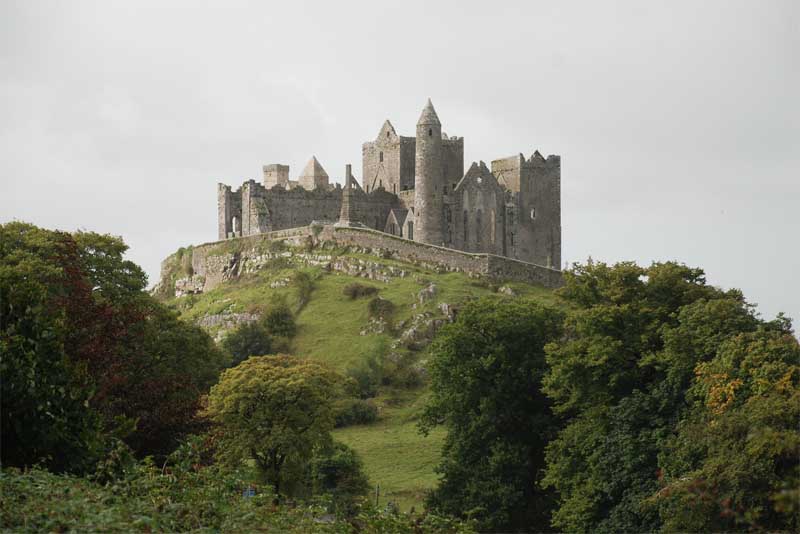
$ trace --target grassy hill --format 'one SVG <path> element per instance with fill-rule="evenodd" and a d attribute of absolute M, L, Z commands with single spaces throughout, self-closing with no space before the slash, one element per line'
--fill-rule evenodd
<path fill-rule="evenodd" d="M 336 429 L 335 438 L 354 448 L 361 456 L 373 485 L 380 485 L 380 502 L 395 501 L 404 511 L 413 506 L 421 510 L 423 494 L 437 483 L 434 468 L 439 460 L 444 431 L 440 429 L 425 437 L 417 432 L 416 421 L 427 395 L 424 374 L 426 354 L 424 346 L 437 326 L 447 320 L 449 310 L 468 299 L 492 294 L 550 302 L 555 299 L 551 290 L 521 283 L 504 284 L 473 278 L 461 273 L 442 273 L 411 264 L 346 250 L 336 250 L 336 257 L 352 262 L 377 262 L 400 273 L 386 281 L 378 281 L 281 258 L 254 272 L 224 283 L 206 293 L 166 299 L 186 320 L 203 324 L 211 334 L 220 337 L 225 334 L 225 318 L 260 313 L 276 301 L 285 301 L 296 313 L 298 332 L 291 342 L 291 353 L 322 361 L 344 373 L 376 355 L 385 356 L 389 353 L 413 368 L 420 380 L 413 387 L 383 386 L 374 400 L 380 411 L 376 423 Z M 393 311 L 384 324 L 370 317 L 370 297 L 351 299 L 344 295 L 345 286 L 356 283 L 377 288 L 377 296 L 392 303 Z M 312 290 L 298 288 L 293 280 L 297 272 L 306 273 Z"/>

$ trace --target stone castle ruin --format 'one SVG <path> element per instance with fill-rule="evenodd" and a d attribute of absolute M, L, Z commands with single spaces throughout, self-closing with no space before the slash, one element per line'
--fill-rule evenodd
<path fill-rule="evenodd" d="M 344 186 L 330 184 L 328 173 L 313 156 L 296 180 L 290 180 L 288 165 L 272 164 L 263 166 L 263 184 L 250 179 L 234 192 L 229 185 L 218 184 L 219 240 L 309 226 L 312 222 L 333 223 L 338 227 L 368 228 L 420 243 L 475 253 L 483 253 L 506 257 L 556 269 L 561 266 L 560 156 L 550 155 L 545 159 L 537 150 L 527 159 L 521 154 L 492 161 L 490 170 L 483 161 L 474 163 L 464 173 L 463 138 L 446 135 L 432 103 L 429 99 L 417 123 L 416 137 L 399 136 L 387 119 L 375 140 L 362 144 L 362 187 L 353 176 L 350 164 L 345 168 Z"/>

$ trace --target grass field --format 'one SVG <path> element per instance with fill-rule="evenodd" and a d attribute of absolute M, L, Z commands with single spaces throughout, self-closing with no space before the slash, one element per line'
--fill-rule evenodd
<path fill-rule="evenodd" d="M 368 307 L 369 297 L 352 300 L 343 294 L 344 287 L 354 282 L 379 288 L 378 295 L 395 304 L 394 325 L 424 311 L 440 316 L 439 303 L 457 304 L 471 298 L 497 294 L 497 286 L 459 273 L 438 273 L 390 260 L 377 260 L 401 267 L 409 273 L 405 278 L 393 278 L 389 283 L 368 280 L 315 268 L 298 268 L 278 262 L 272 267 L 221 285 L 209 293 L 170 300 L 186 320 L 195 321 L 206 315 L 230 312 L 260 312 L 277 300 L 284 300 L 297 314 L 298 334 L 292 341 L 292 351 L 295 355 L 319 360 L 342 372 L 387 347 L 397 333 L 360 335 L 369 322 Z M 436 428 L 427 438 L 418 432 L 416 420 L 425 402 L 428 389 L 424 386 L 414 389 L 383 388 L 375 401 L 379 408 L 379 420 L 372 424 L 337 429 L 333 436 L 359 452 L 374 487 L 380 485 L 380 503 L 393 501 L 405 511 L 413 507 L 420 511 L 425 493 L 436 485 L 437 479 L 434 469 L 438 463 L 445 430 Z M 315 281 L 310 300 L 301 309 L 296 289 L 290 284 L 272 289 L 269 284 L 291 278 L 298 269 L 307 273 Z M 555 302 L 552 291 L 541 287 L 518 283 L 508 283 L 519 298 L 530 298 L 549 303 Z M 418 291 L 433 282 L 437 288 L 435 296 L 421 305 L 417 299 Z M 377 261 L 376 257 L 352 254 L 349 256 Z"/>

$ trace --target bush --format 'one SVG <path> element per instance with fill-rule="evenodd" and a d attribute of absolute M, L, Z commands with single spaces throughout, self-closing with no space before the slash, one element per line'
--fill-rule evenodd
<path fill-rule="evenodd" d="M 264 326 L 272 337 L 278 336 L 286 338 L 291 338 L 295 336 L 297 328 L 294 316 L 286 303 L 282 302 L 271 307 L 263 317 L 262 322 Z"/>
<path fill-rule="evenodd" d="M 372 318 L 382 318 L 388 322 L 391 318 L 394 312 L 395 308 L 394 304 L 388 300 L 380 297 L 376 297 L 369 301 L 368 307 L 369 317 Z"/>
<path fill-rule="evenodd" d="M 383 340 L 374 352 L 361 362 L 355 366 L 349 368 L 346 374 L 356 382 L 359 396 L 364 399 L 376 396 L 383 379 L 383 368 L 384 356 L 388 349 L 387 341 Z"/>
<path fill-rule="evenodd" d="M 363 463 L 355 451 L 341 443 L 336 442 L 330 447 L 325 450 L 313 460 L 311 471 L 314 493 L 318 495 L 323 494 L 328 494 L 332 496 L 331 511 L 340 516 L 354 516 L 358 510 L 358 504 L 368 492 L 370 488 L 369 481 L 363 470 Z"/>
<path fill-rule="evenodd" d="M 375 295 L 379 291 L 378 287 L 366 285 L 355 282 L 346 286 L 343 290 L 343 294 L 352 300 L 354 300 L 361 297 Z"/>
<path fill-rule="evenodd" d="M 273 350 L 272 338 L 269 331 L 261 321 L 246 323 L 239 326 L 231 332 L 223 339 L 222 344 L 223 349 L 231 355 L 230 366 L 234 367 L 251 356 L 271 354 Z"/>
<path fill-rule="evenodd" d="M 292 286 L 297 290 L 298 310 L 301 310 L 308 302 L 314 289 L 314 282 L 312 278 L 308 273 L 301 271 L 296 271 L 292 278 Z"/>
<path fill-rule="evenodd" d="M 377 408 L 372 402 L 361 399 L 354 399 L 352 398 L 341 401 L 336 408 L 335 421 L 335 427 L 339 428 L 342 427 L 361 424 L 368 424 L 377 420 L 378 412 Z"/>

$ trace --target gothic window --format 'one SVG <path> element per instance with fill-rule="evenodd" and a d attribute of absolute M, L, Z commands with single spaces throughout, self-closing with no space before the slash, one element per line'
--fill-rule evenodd
<path fill-rule="evenodd" d="M 429 129 L 428 133 L 429 137 L 432 137 L 432 129 Z"/>
<path fill-rule="evenodd" d="M 390 137 L 390 133 L 388 130 L 386 133 L 386 137 L 388 138 Z"/>
<path fill-rule="evenodd" d="M 408 234 L 407 238 L 410 240 L 413 240 L 414 238 L 413 227 L 413 223 L 414 222 L 410 221 L 408 223 Z"/>
<path fill-rule="evenodd" d="M 477 210 L 476 219 L 475 229 L 476 245 L 479 251 L 482 245 L 482 210 Z"/>
<path fill-rule="evenodd" d="M 463 243 L 465 247 L 467 246 L 468 238 L 468 211 L 464 209 L 463 214 Z"/>
<path fill-rule="evenodd" d="M 530 211 L 530 216 L 531 220 L 534 220 L 536 217 L 536 209 L 534 208 L 533 207 Z"/>
<path fill-rule="evenodd" d="M 496 215 L 495 210 L 490 210 L 490 239 L 492 244 L 495 244 L 496 240 Z"/>
<path fill-rule="evenodd" d="M 383 162 L 383 152 L 381 152 L 383 151 L 379 152 L 379 161 L 382 162 Z M 388 136 L 388 133 L 387 134 Z"/>

